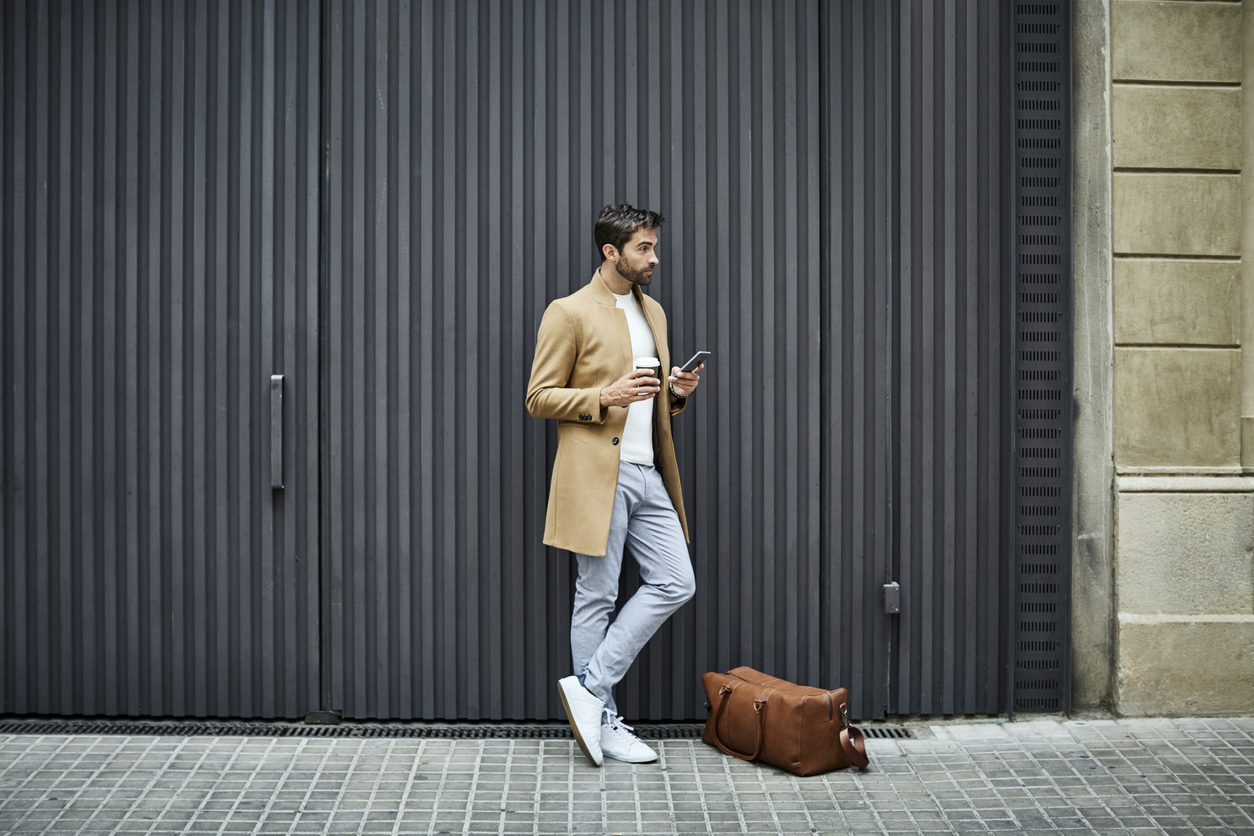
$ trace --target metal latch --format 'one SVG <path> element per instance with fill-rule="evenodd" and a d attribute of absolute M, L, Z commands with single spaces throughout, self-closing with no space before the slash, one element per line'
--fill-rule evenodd
<path fill-rule="evenodd" d="M 900 589 L 899 583 L 894 581 L 883 585 L 884 595 L 884 606 L 886 614 L 899 614 L 901 610 Z"/>

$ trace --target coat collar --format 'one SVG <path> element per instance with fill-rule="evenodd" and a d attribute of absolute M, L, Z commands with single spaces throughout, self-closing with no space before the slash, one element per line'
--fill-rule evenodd
<path fill-rule="evenodd" d="M 596 269 L 589 284 L 589 288 L 595 301 L 600 304 L 612 307 L 616 306 L 617 300 L 615 296 L 601 278 L 601 268 Z M 643 295 L 639 285 L 632 285 L 632 291 L 643 307 Z"/>

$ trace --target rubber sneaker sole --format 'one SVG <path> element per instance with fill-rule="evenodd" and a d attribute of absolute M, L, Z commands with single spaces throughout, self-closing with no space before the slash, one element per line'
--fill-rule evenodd
<path fill-rule="evenodd" d="M 656 761 L 660 758 L 656 753 L 645 755 L 630 756 L 626 754 L 618 755 L 607 752 L 605 752 L 604 757 L 627 763 L 651 763 Z"/>
<path fill-rule="evenodd" d="M 595 758 L 590 750 L 583 737 L 575 720 L 573 712 L 567 698 L 565 689 L 559 680 L 559 694 L 571 728 L 576 741 L 582 752 L 589 761 L 598 767 L 602 766 L 602 759 Z"/>

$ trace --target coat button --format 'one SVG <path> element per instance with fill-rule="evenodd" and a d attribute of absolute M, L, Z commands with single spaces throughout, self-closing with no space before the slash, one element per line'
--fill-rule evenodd
<path fill-rule="evenodd" d="M 612 445 L 618 445 L 619 443 L 619 438 L 616 437 L 612 439 Z"/>

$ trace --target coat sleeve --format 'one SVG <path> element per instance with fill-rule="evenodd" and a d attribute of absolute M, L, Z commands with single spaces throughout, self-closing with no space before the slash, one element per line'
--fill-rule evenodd
<path fill-rule="evenodd" d="M 568 388 L 578 353 L 578 344 L 574 326 L 568 313 L 554 302 L 546 310 L 539 329 L 531 376 L 526 397 L 526 406 L 532 417 L 544 419 L 551 418 L 604 424 L 609 409 L 600 406 L 600 388 Z"/>
<path fill-rule="evenodd" d="M 669 414 L 673 417 L 683 411 L 687 406 L 689 398 L 679 398 L 669 395 L 669 383 L 668 385 Z"/>

